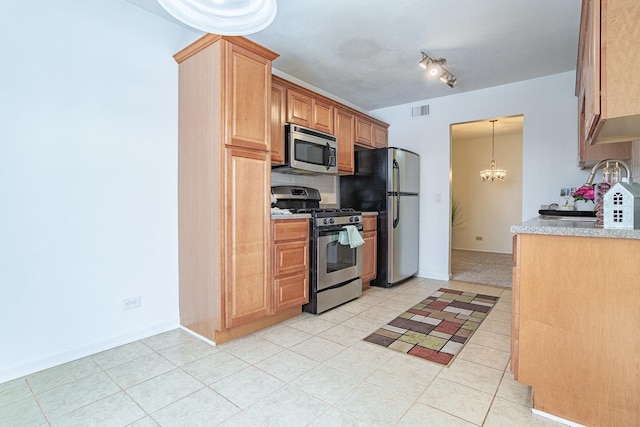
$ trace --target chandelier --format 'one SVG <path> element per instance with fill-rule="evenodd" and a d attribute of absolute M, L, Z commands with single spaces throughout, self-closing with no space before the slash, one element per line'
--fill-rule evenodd
<path fill-rule="evenodd" d="M 503 181 L 506 175 L 507 171 L 503 169 L 496 169 L 496 162 L 494 158 L 495 134 L 495 125 L 496 119 L 494 119 L 489 121 L 492 122 L 492 154 L 490 164 L 490 168 L 480 171 L 480 175 L 483 181 L 490 181 L 492 182 L 496 180 Z"/>

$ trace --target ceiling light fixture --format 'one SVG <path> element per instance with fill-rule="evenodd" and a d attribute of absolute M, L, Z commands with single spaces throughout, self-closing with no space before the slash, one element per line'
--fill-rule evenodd
<path fill-rule="evenodd" d="M 496 119 L 490 120 L 492 123 L 492 153 L 490 165 L 490 169 L 487 169 L 480 171 L 480 175 L 483 181 L 490 181 L 492 182 L 496 180 L 503 181 L 507 173 L 507 171 L 503 169 L 496 169 L 496 163 L 494 159 L 495 133 L 495 125 Z"/>
<path fill-rule="evenodd" d="M 445 58 L 432 58 L 424 52 L 421 52 L 423 58 L 419 61 L 419 65 L 423 68 L 427 70 L 428 74 L 432 77 L 439 77 L 440 80 L 445 83 L 452 88 L 456 87 L 457 83 L 457 80 L 453 74 L 443 66 L 447 63 Z"/>
<path fill-rule="evenodd" d="M 237 36 L 251 34 L 263 30 L 272 23 L 275 18 L 277 9 L 276 0 L 158 0 L 159 4 L 171 15 L 178 20 L 191 27 L 206 32 L 221 35 Z"/>

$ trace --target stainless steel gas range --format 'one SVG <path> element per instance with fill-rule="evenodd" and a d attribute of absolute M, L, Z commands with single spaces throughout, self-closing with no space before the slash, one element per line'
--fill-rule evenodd
<path fill-rule="evenodd" d="M 353 226 L 362 237 L 362 213 L 352 209 L 320 208 L 319 203 L 321 199 L 319 191 L 315 188 L 296 186 L 273 186 L 272 193 L 277 199 L 276 207 L 290 210 L 293 213 L 307 213 L 311 215 L 310 226 L 310 298 L 309 303 L 303 306 L 303 310 L 312 313 L 320 313 L 330 309 L 360 296 L 362 285 L 360 277 L 362 273 L 362 246 L 352 248 L 349 244 L 340 243 L 340 234 L 346 232 L 345 227 Z"/>

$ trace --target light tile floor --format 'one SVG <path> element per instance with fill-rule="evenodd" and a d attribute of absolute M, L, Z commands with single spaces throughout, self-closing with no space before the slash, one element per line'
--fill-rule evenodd
<path fill-rule="evenodd" d="M 512 267 L 513 265 L 512 254 L 496 253 L 451 249 L 451 272 L 453 280 L 493 285 L 511 288 L 512 284 Z"/>
<path fill-rule="evenodd" d="M 214 347 L 179 329 L 145 339 L 21 378 L 0 385 L 0 426 L 215 426 L 547 426 L 560 425 L 532 414 L 529 407 L 530 389 L 516 382 L 509 370 L 510 312 L 511 290 L 462 282 L 445 282 L 416 278 L 390 289 L 372 288 L 356 300 L 321 315 L 304 314 L 248 336 Z M 500 301 L 449 368 L 362 341 L 369 334 L 440 287 L 446 287 L 499 296 Z"/>

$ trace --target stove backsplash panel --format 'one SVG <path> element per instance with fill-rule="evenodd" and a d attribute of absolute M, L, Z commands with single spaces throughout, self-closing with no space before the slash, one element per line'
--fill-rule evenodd
<path fill-rule="evenodd" d="M 338 197 L 337 196 L 337 177 L 332 175 L 298 175 L 279 173 L 272 170 L 271 177 L 271 185 L 297 185 L 311 187 L 318 189 L 320 191 L 322 199 L 320 203 L 321 207 L 338 207 L 337 204 Z"/>

